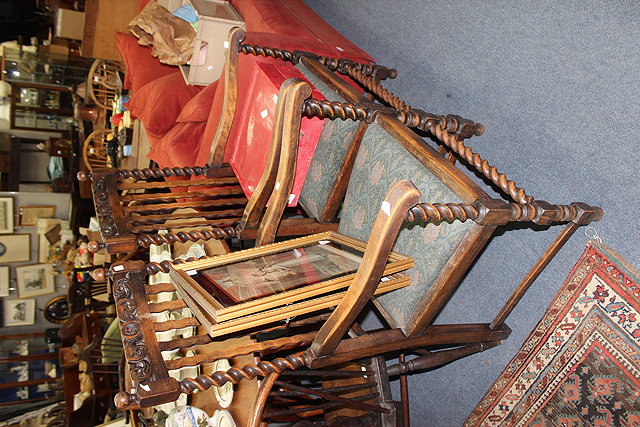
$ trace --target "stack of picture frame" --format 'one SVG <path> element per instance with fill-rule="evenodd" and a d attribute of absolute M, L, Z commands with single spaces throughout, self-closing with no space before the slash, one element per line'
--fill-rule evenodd
<path fill-rule="evenodd" d="M 215 337 L 262 326 L 271 323 L 337 306 L 355 276 L 366 247 L 366 243 L 334 232 L 326 232 L 218 256 L 174 264 L 169 273 L 172 282 L 182 298 L 211 336 Z M 412 258 L 393 252 L 389 255 L 376 295 L 409 285 L 409 276 L 404 271 L 414 266 Z"/>
<path fill-rule="evenodd" d="M 5 297 L 2 302 L 2 313 L 0 317 L 3 326 L 19 326 L 35 324 L 36 301 L 33 297 L 41 295 L 51 294 L 55 292 L 55 283 L 53 265 L 44 263 L 31 265 L 20 265 L 15 267 L 18 294 L 16 298 L 5 298 L 10 296 L 11 268 L 9 264 L 31 262 L 31 233 L 14 233 L 15 226 L 24 227 L 36 226 L 36 219 L 42 217 L 53 217 L 55 213 L 55 206 L 51 205 L 41 206 L 26 206 L 18 208 L 19 216 L 16 224 L 13 197 L 0 197 L 0 297 Z"/>

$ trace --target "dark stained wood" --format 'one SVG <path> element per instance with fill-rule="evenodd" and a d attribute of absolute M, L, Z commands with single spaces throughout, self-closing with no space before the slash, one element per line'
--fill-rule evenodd
<path fill-rule="evenodd" d="M 341 204 L 345 197 L 354 163 L 364 135 L 366 131 L 368 124 L 364 122 L 360 122 L 352 139 L 339 171 L 338 175 L 335 179 L 330 196 L 319 218 L 320 223 L 334 220 L 337 216 Z"/>
<path fill-rule="evenodd" d="M 295 174 L 298 151 L 298 143 L 302 118 L 300 113 L 304 100 L 311 96 L 312 88 L 305 81 L 294 79 L 289 79 L 290 89 L 286 95 L 287 99 L 283 113 L 283 120 L 280 155 L 279 165 L 273 190 L 270 197 L 270 203 L 259 227 L 256 239 L 256 245 L 260 246 L 274 242 L 278 226 L 292 190 Z"/>
<path fill-rule="evenodd" d="M 240 43 L 244 38 L 244 30 L 238 27 L 234 27 L 229 34 L 229 46 L 227 49 L 227 54 L 224 72 L 224 78 L 219 80 L 224 86 L 224 97 L 220 120 L 211 147 L 208 164 L 214 168 L 222 166 L 223 162 L 223 158 L 229 134 L 235 115 L 237 104 L 237 73 L 238 47 Z"/>
<path fill-rule="evenodd" d="M 289 95 L 292 89 L 292 80 L 287 80 L 281 87 L 278 97 L 274 119 L 272 138 L 266 166 L 259 182 L 255 189 L 254 194 L 249 201 L 242 219 L 238 227 L 239 232 L 246 229 L 257 229 L 264 208 L 270 196 L 275 183 L 282 144 L 281 144 L 283 132 L 285 108 L 286 101 L 290 99 Z"/>
<path fill-rule="evenodd" d="M 331 316 L 319 331 L 308 352 L 315 357 L 325 356 L 333 352 L 364 306 L 373 294 L 378 284 L 388 257 L 395 242 L 395 238 L 404 220 L 407 210 L 419 202 L 420 198 L 420 193 L 410 181 L 404 180 L 396 184 L 389 192 L 385 199 L 386 206 L 381 207 L 371 232 L 370 238 L 360 266 L 353 281 L 346 294 Z"/>
<path fill-rule="evenodd" d="M 322 368 L 369 356 L 373 354 L 382 354 L 412 348 L 417 348 L 431 346 L 457 346 L 468 343 L 479 342 L 488 342 L 504 340 L 510 335 L 511 331 L 505 324 L 499 328 L 491 329 L 488 324 L 457 324 L 455 325 L 432 325 L 425 329 L 423 334 L 410 337 L 405 336 L 400 329 L 385 330 L 380 332 L 373 332 L 363 336 L 345 340 L 340 343 L 332 354 L 311 360 L 309 364 L 311 368 Z"/>
<path fill-rule="evenodd" d="M 551 244 L 514 291 L 508 300 L 489 326 L 494 328 L 502 326 L 506 319 L 536 279 L 551 261 L 559 251 L 579 227 L 575 222 L 569 222 Z"/>

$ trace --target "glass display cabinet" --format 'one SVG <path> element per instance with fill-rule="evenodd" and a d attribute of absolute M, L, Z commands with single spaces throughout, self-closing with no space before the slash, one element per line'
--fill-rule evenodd
<path fill-rule="evenodd" d="M 64 86 L 36 83 L 12 81 L 10 125 L 12 129 L 68 132 L 74 122 L 71 88 Z"/>

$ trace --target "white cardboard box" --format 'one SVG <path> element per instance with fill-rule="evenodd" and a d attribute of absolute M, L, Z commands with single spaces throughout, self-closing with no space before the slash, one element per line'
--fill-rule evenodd
<path fill-rule="evenodd" d="M 190 0 L 190 3 L 196 11 L 199 19 L 198 29 L 194 43 L 194 52 L 190 65 L 180 67 L 187 84 L 196 85 L 207 85 L 219 79 L 222 70 L 225 62 L 225 49 L 224 45 L 227 40 L 230 29 L 236 27 L 246 28 L 245 23 L 228 1 L 208 0 Z M 200 52 L 204 44 L 206 44 L 206 55 Z"/>
<path fill-rule="evenodd" d="M 55 33 L 56 37 L 79 40 L 83 40 L 85 13 L 83 12 L 67 9 L 60 8 L 56 10 Z"/>

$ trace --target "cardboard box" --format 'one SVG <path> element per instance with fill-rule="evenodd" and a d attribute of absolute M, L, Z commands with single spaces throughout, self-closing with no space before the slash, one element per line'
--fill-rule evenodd
<path fill-rule="evenodd" d="M 58 37 L 78 40 L 82 40 L 84 31 L 85 13 L 73 10 L 60 8 L 56 10 L 55 29 L 55 36 Z"/>
<path fill-rule="evenodd" d="M 227 40 L 229 31 L 234 27 L 246 28 L 244 21 L 228 1 L 207 0 L 189 0 L 199 18 L 198 29 L 194 43 L 194 50 L 190 66 L 179 66 L 187 84 L 196 85 L 207 85 L 219 79 L 226 58 L 224 45 Z M 206 54 L 201 55 L 201 48 L 206 45 Z"/>

